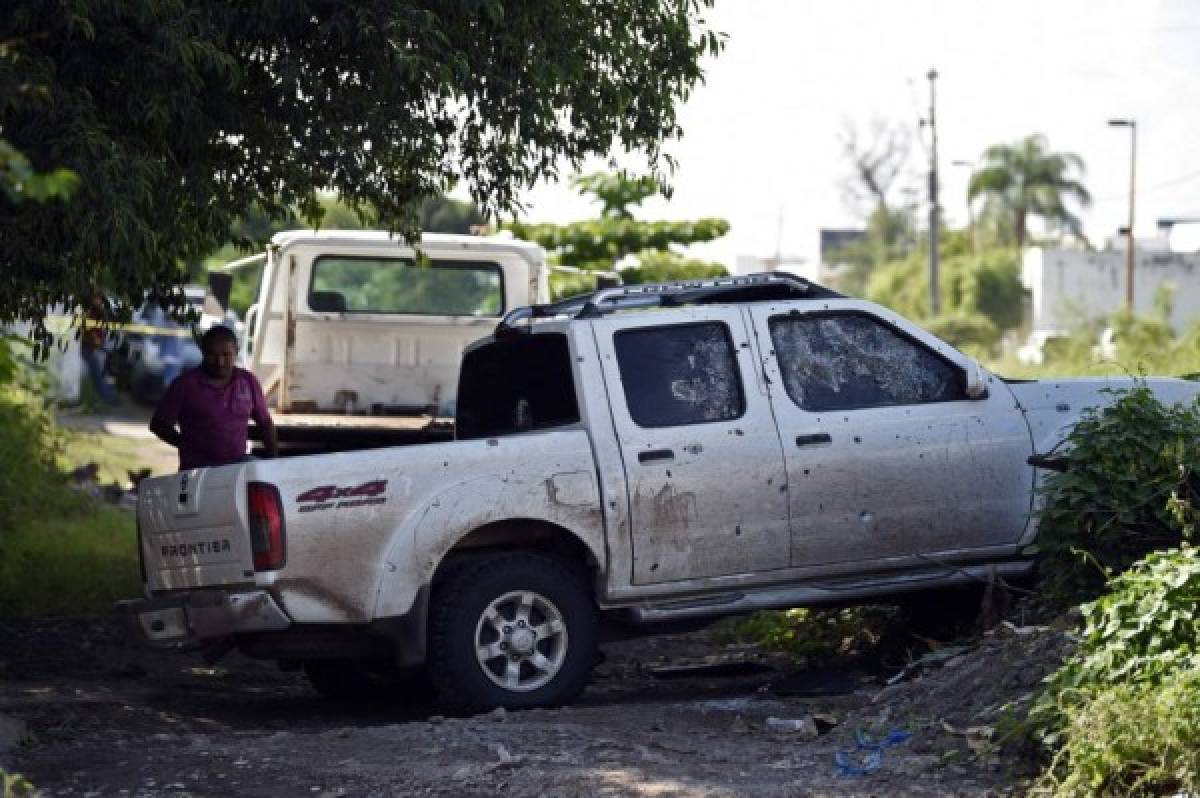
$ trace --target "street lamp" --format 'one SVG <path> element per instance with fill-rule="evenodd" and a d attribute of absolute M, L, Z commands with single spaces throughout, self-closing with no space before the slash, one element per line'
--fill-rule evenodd
<path fill-rule="evenodd" d="M 1129 127 L 1131 134 L 1130 177 L 1129 196 L 1129 212 L 1127 234 L 1125 304 L 1127 312 L 1132 315 L 1134 302 L 1134 252 L 1135 246 L 1134 229 L 1136 155 L 1136 120 L 1132 118 L 1123 119 L 1119 118 L 1108 120 L 1108 125 L 1115 127 Z"/>

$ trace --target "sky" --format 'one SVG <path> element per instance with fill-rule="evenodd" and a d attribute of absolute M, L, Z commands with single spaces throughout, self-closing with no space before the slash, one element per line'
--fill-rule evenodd
<path fill-rule="evenodd" d="M 965 226 L 967 169 L 952 161 L 976 161 L 986 147 L 1043 132 L 1052 150 L 1078 153 L 1086 163 L 1085 183 L 1096 201 L 1083 215 L 1087 235 L 1098 245 L 1127 222 L 1131 132 L 1106 125 L 1111 117 L 1137 120 L 1136 235 L 1153 236 L 1157 217 L 1200 216 L 1200 4 L 1192 0 L 1007 0 L 1003 3 L 868 0 L 719 0 L 706 17 L 714 29 L 729 34 L 725 52 L 705 63 L 706 81 L 678 111 L 685 135 L 665 148 L 679 160 L 672 199 L 647 201 L 640 218 L 679 219 L 714 216 L 730 220 L 730 235 L 692 251 L 732 266 L 736 255 L 790 255 L 816 259 L 818 228 L 859 226 L 860 220 L 843 202 L 839 184 L 849 169 L 837 139 L 847 119 L 864 131 L 873 117 L 909 127 L 916 137 L 918 119 L 929 112 L 929 68 L 937 69 L 937 112 L 943 216 L 951 226 Z M 595 215 L 596 209 L 564 183 L 536 187 L 525 195 L 529 221 L 565 222 Z M 915 139 L 909 165 L 912 186 L 924 186 L 927 152 Z M 1177 248 L 1200 249 L 1200 226 L 1178 227 L 1173 242 Z M 616 154 L 618 162 L 637 170 L 639 159 Z"/>

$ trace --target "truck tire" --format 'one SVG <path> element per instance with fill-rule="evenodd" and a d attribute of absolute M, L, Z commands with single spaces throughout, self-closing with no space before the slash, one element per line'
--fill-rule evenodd
<path fill-rule="evenodd" d="M 487 557 L 455 573 L 435 589 L 430 620 L 430 673 L 442 704 L 451 711 L 472 712 L 498 707 L 513 709 L 555 706 L 572 701 L 584 688 L 596 656 L 596 612 L 583 575 L 560 560 L 532 552 L 518 552 Z"/>

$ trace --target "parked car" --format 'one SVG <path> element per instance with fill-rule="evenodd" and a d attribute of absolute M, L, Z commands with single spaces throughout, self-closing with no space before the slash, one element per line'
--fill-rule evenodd
<path fill-rule="evenodd" d="M 319 691 L 362 682 L 361 674 L 424 668 L 443 702 L 458 710 L 544 706 L 571 701 L 588 681 L 600 624 L 651 635 L 668 622 L 691 622 L 763 609 L 877 600 L 910 592 L 1027 574 L 1036 533 L 1034 455 L 1057 447 L 1085 410 L 1113 400 L 1107 389 L 1131 385 L 1131 379 L 1003 380 L 941 340 L 879 305 L 841 296 L 799 278 L 774 274 L 605 290 L 561 303 L 521 308 L 508 313 L 493 335 L 466 349 L 458 382 L 455 441 L 247 462 L 148 479 L 140 487 L 137 522 L 147 598 L 121 605 L 139 635 L 153 644 L 226 648 L 306 669 Z M 1146 383 L 1163 402 L 1191 400 L 1200 384 L 1152 378 Z"/>
<path fill-rule="evenodd" d="M 115 362 L 110 369 L 118 375 L 120 382 L 137 401 L 153 403 L 162 398 L 171 382 L 185 370 L 199 366 L 202 357 L 197 338 L 214 324 L 224 324 L 240 335 L 243 327 L 236 314 L 213 303 L 206 287 L 188 284 L 184 289 L 188 306 L 199 315 L 195 327 L 176 321 L 154 300 L 147 300 L 134 314 L 130 324 L 124 330 L 115 348 Z"/>

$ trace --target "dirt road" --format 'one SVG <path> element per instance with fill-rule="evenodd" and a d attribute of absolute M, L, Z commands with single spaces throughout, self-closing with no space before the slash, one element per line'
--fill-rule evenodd
<path fill-rule="evenodd" d="M 851 674 L 792 673 L 755 649 L 725 645 L 705 634 L 611 644 L 581 702 L 569 708 L 446 719 L 433 709 L 378 701 L 367 706 L 337 705 L 318 699 L 301 676 L 233 654 L 211 668 L 189 655 L 151 653 L 132 647 L 111 621 L 43 620 L 0 623 L 0 726 L 25 730 L 20 745 L 0 750 L 2 767 L 25 774 L 48 795 L 186 796 L 191 795 L 287 796 L 430 795 L 461 796 L 976 796 L 1012 794 L 1017 778 L 1008 761 L 958 731 L 1041 678 L 1060 643 L 1056 636 L 995 638 L 936 673 L 882 691 L 877 678 Z M 791 693 L 834 688 L 853 689 L 847 696 L 804 696 Z M 878 741 L 893 732 L 894 745 L 874 750 L 855 741 Z M 840 756 L 844 766 L 870 771 L 850 776 L 835 763 Z M 707 673 L 687 670 L 694 663 L 708 663 Z"/>

